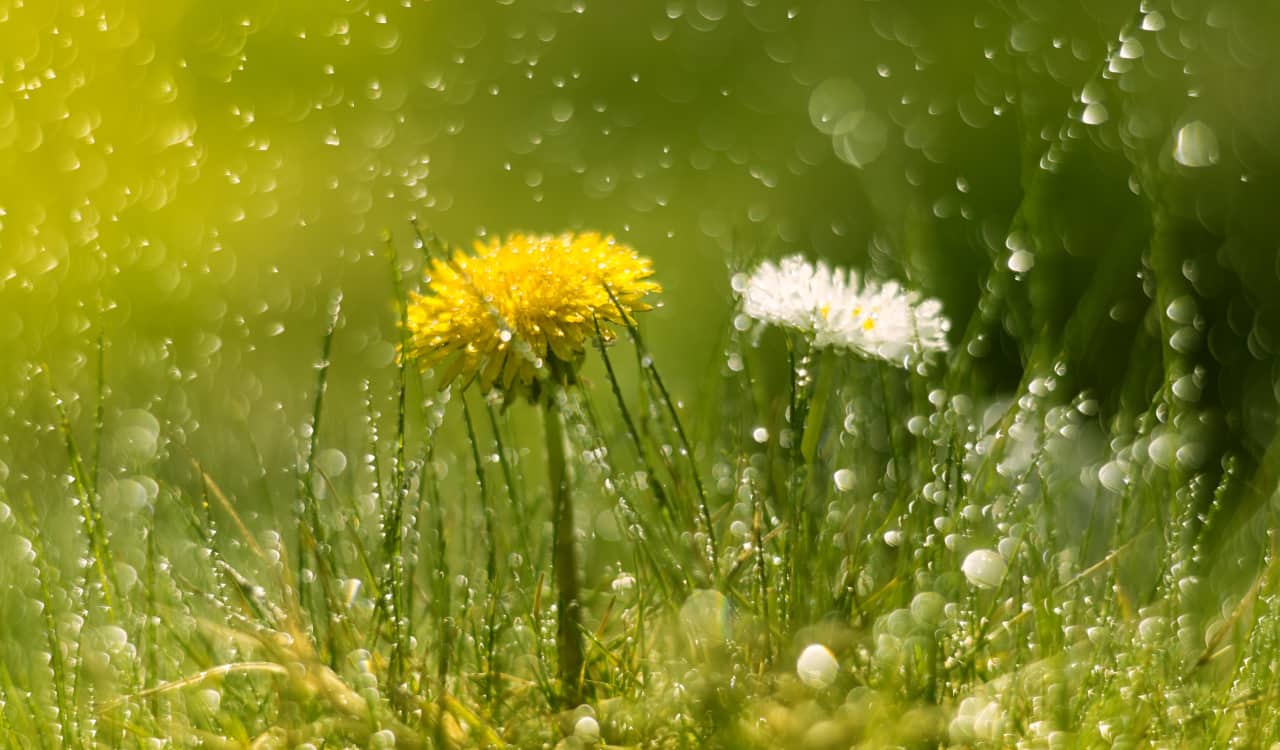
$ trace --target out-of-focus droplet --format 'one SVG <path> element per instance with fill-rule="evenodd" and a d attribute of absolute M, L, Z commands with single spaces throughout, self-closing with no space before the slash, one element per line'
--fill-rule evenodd
<path fill-rule="evenodd" d="M 961 569 L 969 582 L 977 588 L 986 589 L 993 589 L 1000 585 L 1004 579 L 1007 572 L 1007 565 L 1002 557 L 995 551 L 988 549 L 979 549 L 968 554 L 962 564 Z"/>
<path fill-rule="evenodd" d="M 1194 120 L 1181 127 L 1176 135 L 1173 156 L 1176 161 L 1186 167 L 1199 168 L 1211 166 L 1218 163 L 1220 156 L 1218 139 L 1213 130 L 1203 121 Z"/>
<path fill-rule="evenodd" d="M 888 128 L 883 119 L 874 113 L 864 111 L 845 116 L 836 125 L 832 135 L 833 148 L 838 158 L 853 166 L 861 168 L 873 163 L 882 153 L 887 143 Z"/>
<path fill-rule="evenodd" d="M 814 127 L 821 132 L 830 135 L 834 134 L 837 125 L 843 118 L 863 110 L 865 105 L 865 97 L 862 91 L 852 80 L 845 78 L 830 78 L 818 85 L 810 95 L 809 104 L 810 119 Z"/>
<path fill-rule="evenodd" d="M 1009 269 L 1016 273 L 1025 273 L 1035 266 L 1035 259 L 1033 254 L 1026 250 L 1018 250 L 1011 254 L 1007 262 Z"/>
<path fill-rule="evenodd" d="M 803 650 L 797 660 L 796 669 L 798 678 L 806 685 L 814 689 L 825 689 L 835 682 L 839 669 L 839 664 L 833 653 L 825 646 L 821 644 L 811 644 Z"/>
<path fill-rule="evenodd" d="M 840 469 L 833 473 L 833 480 L 836 487 L 839 491 L 846 492 L 852 489 L 855 479 L 854 473 L 848 469 Z"/>

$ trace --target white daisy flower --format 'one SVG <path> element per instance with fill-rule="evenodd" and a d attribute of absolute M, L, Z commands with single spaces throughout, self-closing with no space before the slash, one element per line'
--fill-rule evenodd
<path fill-rule="evenodd" d="M 928 353 L 948 350 L 946 336 L 951 323 L 941 312 L 941 304 L 935 299 L 921 299 L 917 292 L 905 290 L 896 282 L 888 282 L 881 285 L 869 283 L 862 291 L 852 287 L 841 297 L 822 310 L 821 321 L 815 332 L 815 344 L 819 346 L 835 346 L 900 365 Z"/>
<path fill-rule="evenodd" d="M 917 292 L 905 290 L 896 282 L 860 284 L 856 272 L 845 269 L 832 269 L 822 262 L 811 263 L 798 254 L 777 262 L 765 261 L 749 274 L 737 274 L 733 280 L 733 288 L 741 298 L 743 312 L 755 320 L 796 330 L 811 336 L 815 347 L 839 347 L 864 356 L 878 358 L 901 366 L 928 353 L 947 350 L 946 334 L 950 326 L 937 299 L 922 299 Z"/>
<path fill-rule="evenodd" d="M 842 297 L 844 282 L 842 274 L 833 271 L 824 263 L 811 264 L 800 255 L 792 255 L 777 262 L 765 261 L 749 274 L 736 274 L 732 281 L 733 290 L 741 298 L 743 313 L 760 322 L 794 329 L 812 335 L 819 322 L 817 315 L 819 301 Z"/>

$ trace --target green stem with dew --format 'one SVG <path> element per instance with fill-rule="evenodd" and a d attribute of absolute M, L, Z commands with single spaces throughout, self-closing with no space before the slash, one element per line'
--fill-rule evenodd
<path fill-rule="evenodd" d="M 564 396 L 561 387 L 556 386 L 546 392 L 542 399 L 548 466 L 548 478 L 552 499 L 553 525 L 553 567 L 557 588 L 557 656 L 563 703 L 574 706 L 580 702 L 580 685 L 583 667 L 583 643 L 580 623 L 581 617 L 574 530 L 574 512 L 567 468 L 563 419 L 558 400 Z"/>

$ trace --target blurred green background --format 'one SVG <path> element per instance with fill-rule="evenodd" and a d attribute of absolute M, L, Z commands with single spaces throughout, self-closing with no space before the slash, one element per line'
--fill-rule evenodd
<path fill-rule="evenodd" d="M 413 216 L 459 245 L 483 234 L 589 228 L 613 233 L 656 261 L 665 306 L 644 320 L 650 343 L 680 398 L 696 406 L 701 380 L 723 357 L 731 269 L 754 257 L 799 251 L 902 280 L 942 300 L 954 324 L 951 382 L 975 396 L 1009 392 L 1031 367 L 1061 364 L 1069 389 L 1096 391 L 1109 414 L 1139 414 L 1180 377 L 1195 376 L 1196 412 L 1214 452 L 1237 449 L 1261 463 L 1276 431 L 1277 163 L 1280 158 L 1280 8 L 1242 0 L 960 2 L 817 0 L 431 0 L 5 1 L 0 15 L 0 480 L 42 496 L 66 470 L 50 392 L 64 399 L 82 440 L 91 435 L 99 336 L 105 341 L 107 439 L 130 447 L 112 461 L 118 471 L 153 458 L 176 439 L 236 489 L 249 451 L 275 472 L 289 473 L 308 412 L 326 301 L 340 289 L 345 305 L 333 359 L 335 425 L 362 414 L 361 380 L 385 407 L 396 335 L 383 231 L 390 230 L 412 281 L 420 264 L 407 223 Z"/>

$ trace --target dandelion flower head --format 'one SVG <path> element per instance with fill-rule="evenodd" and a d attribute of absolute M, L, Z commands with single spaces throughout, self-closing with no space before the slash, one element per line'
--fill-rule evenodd
<path fill-rule="evenodd" d="M 614 335 L 596 322 L 628 323 L 633 313 L 650 309 L 643 298 L 661 289 L 651 278 L 652 263 L 627 246 L 599 233 L 564 234 L 556 235 L 512 234 L 503 241 L 477 242 L 471 254 L 457 250 L 448 259 L 432 258 L 425 293 L 412 295 L 407 316 L 408 339 L 406 353 L 426 368 L 446 363 L 439 380 L 441 387 L 460 377 L 465 385 L 478 378 L 482 388 L 531 392 L 541 368 L 550 367 L 552 372 L 569 372 L 583 356 L 586 342 L 596 337 L 598 329 L 607 341 Z"/>
<path fill-rule="evenodd" d="M 799 331 L 810 338 L 815 346 L 842 348 L 863 356 L 881 359 L 900 366 L 931 352 L 945 351 L 950 323 L 937 300 L 926 299 L 894 282 L 862 284 L 854 271 L 829 267 L 820 261 L 815 264 L 796 254 L 776 263 L 765 261 L 749 274 L 736 276 L 733 284 L 742 301 L 743 312 L 758 321 Z"/>

